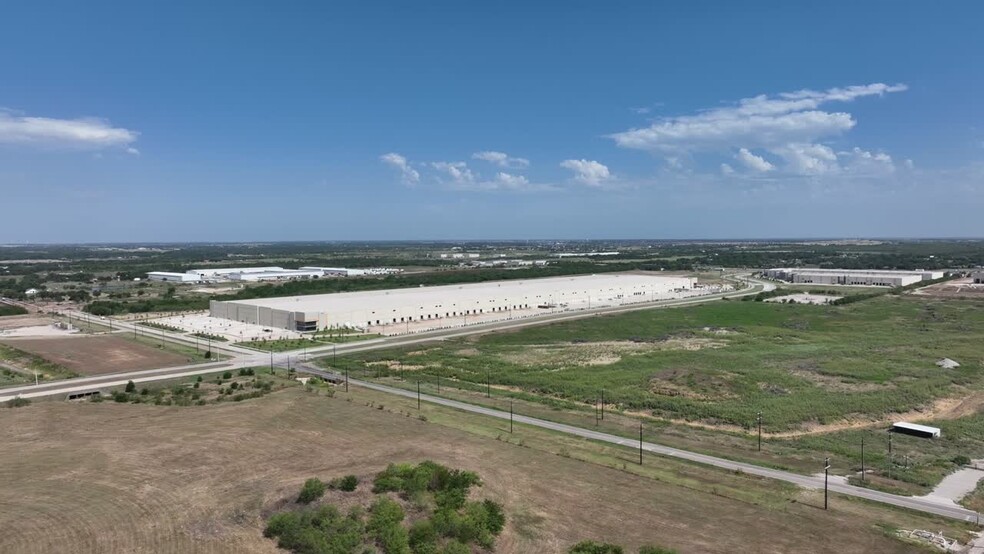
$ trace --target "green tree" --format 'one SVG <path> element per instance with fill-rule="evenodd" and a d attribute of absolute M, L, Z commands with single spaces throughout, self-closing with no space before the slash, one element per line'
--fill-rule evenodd
<path fill-rule="evenodd" d="M 131 380 L 129 381 L 128 381 L 124 389 L 126 393 L 132 393 L 136 391 L 136 387 L 135 383 Z"/>

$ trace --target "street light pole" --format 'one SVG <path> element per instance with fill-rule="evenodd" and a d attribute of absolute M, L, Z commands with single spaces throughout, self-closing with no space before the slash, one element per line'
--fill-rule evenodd
<path fill-rule="evenodd" d="M 639 429 L 639 465 L 643 465 L 643 424 L 644 423 L 640 422 Z"/>

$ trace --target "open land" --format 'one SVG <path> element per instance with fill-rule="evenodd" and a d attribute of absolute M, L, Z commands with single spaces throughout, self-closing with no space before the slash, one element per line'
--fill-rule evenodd
<path fill-rule="evenodd" d="M 477 472 L 485 482 L 478 494 L 504 504 L 508 525 L 497 543 L 497 552 L 559 552 L 580 539 L 613 540 L 631 548 L 653 542 L 685 552 L 791 552 L 918 552 L 920 547 L 898 540 L 890 531 L 897 527 L 943 529 L 950 537 L 965 533 L 960 524 L 846 499 L 836 499 L 831 511 L 817 510 L 818 494 L 763 480 L 654 457 L 637 469 L 631 452 L 521 426 L 512 436 L 497 422 L 436 406 L 425 406 L 419 419 L 411 401 L 361 390 L 330 397 L 295 387 L 258 399 L 190 407 L 119 404 L 45 402 L 7 412 L 0 422 L 0 439 L 9 447 L 0 451 L 0 525 L 0 550 L 12 552 L 50 552 L 69 545 L 77 552 L 134 551 L 163 552 L 277 552 L 273 542 L 262 537 L 263 519 L 294 495 L 306 478 L 356 474 L 364 482 L 390 462 L 429 460 Z"/>
<path fill-rule="evenodd" d="M 83 375 L 99 375 L 132 370 L 149 369 L 187 363 L 187 357 L 120 337 L 102 335 L 36 339 L 4 339 L 3 344 L 43 358 Z"/>
<path fill-rule="evenodd" d="M 849 475 L 858 470 L 860 440 L 867 436 L 869 466 L 892 478 L 881 487 L 902 492 L 924 493 L 956 466 L 950 460 L 956 456 L 984 457 L 984 392 L 984 348 L 978 339 L 984 332 L 981 303 L 893 295 L 842 306 L 817 306 L 728 301 L 687 308 L 613 315 L 447 342 L 439 346 L 383 350 L 337 359 L 336 366 L 359 376 L 412 387 L 419 378 L 433 394 L 438 379 L 443 380 L 443 395 L 458 394 L 482 403 L 488 378 L 496 397 L 526 402 L 524 409 L 537 411 L 536 402 L 545 406 L 547 419 L 576 417 L 589 426 L 603 388 L 608 409 L 651 420 L 672 429 L 683 428 L 682 445 L 693 448 L 694 435 L 702 436 L 698 450 L 813 472 L 820 457 L 836 453 L 840 471 Z M 930 422 L 944 429 L 941 440 L 928 441 L 909 437 L 896 437 L 897 459 L 887 457 L 885 428 L 900 419 Z M 758 413 L 762 412 L 766 443 L 763 455 L 749 455 L 748 441 Z M 934 363 L 945 356 L 960 361 L 960 368 L 942 370 Z"/>

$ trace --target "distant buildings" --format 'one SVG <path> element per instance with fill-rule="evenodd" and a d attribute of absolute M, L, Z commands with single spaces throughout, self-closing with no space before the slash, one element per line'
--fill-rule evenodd
<path fill-rule="evenodd" d="M 984 270 L 977 270 L 971 273 L 973 283 L 978 284 L 984 284 Z"/>
<path fill-rule="evenodd" d="M 149 281 L 184 283 L 196 283 L 201 281 L 201 279 L 198 275 L 191 273 L 183 273 L 158 271 L 156 272 L 148 272 L 147 277 Z"/>
<path fill-rule="evenodd" d="M 799 284 L 843 285 L 877 286 L 896 287 L 905 286 L 927 280 L 938 279 L 944 277 L 944 272 L 918 270 L 912 271 L 878 270 L 823 269 L 815 268 L 774 268 L 763 271 L 763 275 L 768 278 Z"/>
<path fill-rule="evenodd" d="M 287 269 L 277 266 L 266 267 L 193 269 L 183 273 L 157 271 L 148 273 L 147 278 L 152 281 L 182 283 L 195 283 L 219 281 L 235 281 L 246 282 L 269 281 L 279 281 L 301 279 L 312 279 L 326 277 L 343 277 L 385 275 L 401 273 L 402 269 L 384 268 L 352 269 L 346 268 L 311 267 L 303 267 L 299 269 Z"/>

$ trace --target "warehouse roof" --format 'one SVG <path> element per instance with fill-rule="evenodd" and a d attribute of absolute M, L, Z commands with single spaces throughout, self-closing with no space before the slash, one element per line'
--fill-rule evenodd
<path fill-rule="evenodd" d="M 544 301 L 563 302 L 566 295 L 583 294 L 588 291 L 609 290 L 631 295 L 632 291 L 648 290 L 661 285 L 671 288 L 688 286 L 692 280 L 686 277 L 643 274 L 600 274 L 532 279 L 497 281 L 478 283 L 421 287 L 259 299 L 239 300 L 233 303 L 300 312 L 321 312 L 326 311 L 349 312 L 359 310 L 393 308 L 418 304 L 422 306 L 445 305 L 449 307 L 459 302 L 464 303 L 479 298 L 528 298 L 532 301 Z"/>

